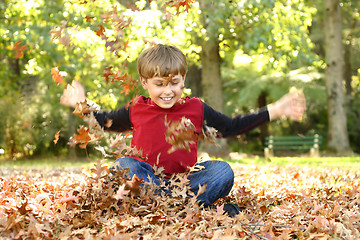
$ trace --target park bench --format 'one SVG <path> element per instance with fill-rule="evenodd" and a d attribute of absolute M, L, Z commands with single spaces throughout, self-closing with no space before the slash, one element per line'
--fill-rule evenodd
<path fill-rule="evenodd" d="M 267 160 L 274 156 L 274 150 L 282 150 L 301 151 L 310 150 L 310 154 L 313 158 L 319 156 L 319 149 L 322 142 L 322 136 L 316 134 L 313 136 L 270 136 L 265 138 L 265 144 L 264 155 Z"/>

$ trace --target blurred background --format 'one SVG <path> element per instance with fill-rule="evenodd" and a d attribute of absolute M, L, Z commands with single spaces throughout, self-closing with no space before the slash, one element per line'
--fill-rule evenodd
<path fill-rule="evenodd" d="M 9 159 L 48 157 L 96 157 L 102 154 L 90 144 L 84 149 L 68 146 L 69 139 L 84 122 L 58 101 L 67 83 L 76 80 L 85 86 L 89 98 L 107 110 L 115 109 L 125 104 L 137 95 L 144 94 L 139 83 L 136 68 L 136 60 L 141 51 L 152 44 L 163 43 L 176 45 L 186 54 L 189 66 L 185 94 L 202 98 L 206 103 L 229 116 L 246 113 L 262 107 L 278 99 L 292 88 L 304 92 L 307 99 L 307 111 L 303 121 L 299 123 L 282 119 L 229 140 L 216 151 L 263 155 L 265 136 L 308 135 L 320 134 L 324 140 L 320 151 L 325 155 L 349 155 L 360 153 L 360 2 L 356 0 L 335 1 L 331 0 L 297 0 L 293 1 L 273 0 L 162 1 L 92 0 L 0 0 L 0 159 Z M 108 133 L 101 141 L 101 146 L 107 146 L 112 133 Z M 54 140 L 58 132 L 59 138 L 55 145 Z"/>

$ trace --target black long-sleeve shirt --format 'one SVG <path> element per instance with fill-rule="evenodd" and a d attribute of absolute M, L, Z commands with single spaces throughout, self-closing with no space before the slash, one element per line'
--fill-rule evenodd
<path fill-rule="evenodd" d="M 250 130 L 265 122 L 269 122 L 269 114 L 267 108 L 263 108 L 256 112 L 237 116 L 233 118 L 227 116 L 215 110 L 205 103 L 203 103 L 203 120 L 206 126 L 215 128 L 218 132 L 221 137 L 229 137 L 238 135 Z M 117 110 L 108 112 L 100 111 L 95 114 L 97 120 L 101 126 L 107 130 L 119 132 L 123 132 L 127 131 L 132 130 L 132 125 L 130 120 L 130 116 L 129 109 L 132 106 L 124 106 Z M 112 124 L 110 128 L 106 128 L 105 125 L 108 119 L 112 119 Z"/>

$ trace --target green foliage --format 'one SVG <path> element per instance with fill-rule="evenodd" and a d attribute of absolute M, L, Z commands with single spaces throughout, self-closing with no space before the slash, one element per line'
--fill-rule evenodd
<path fill-rule="evenodd" d="M 1 83 L 4 87 L 0 89 L 1 103 L 0 110 L 3 114 L 1 130 L 2 135 L 0 146 L 4 146 L 7 154 L 14 156 L 50 153 L 59 155 L 67 152 L 62 150 L 66 145 L 67 139 L 72 133 L 67 123 L 68 109 L 59 105 L 59 98 L 64 86 L 56 86 L 50 74 L 50 69 L 57 66 L 65 75 L 64 80 L 70 82 L 73 78 L 78 80 L 91 89 L 101 89 L 102 103 L 107 106 L 116 103 L 118 99 L 124 101 L 124 97 L 115 99 L 114 95 L 120 95 L 120 88 L 116 91 L 110 91 L 109 86 L 103 88 L 105 84 L 102 77 L 104 66 L 110 65 L 112 58 L 106 55 L 104 47 L 94 44 L 88 44 L 100 40 L 89 28 L 83 18 L 90 9 L 68 1 L 8 1 L 1 6 L 1 15 L 5 23 L 0 25 L 1 73 Z M 53 36 L 49 31 L 56 30 L 56 26 L 63 25 L 68 20 L 68 26 L 63 33 L 71 37 L 71 42 L 67 45 L 57 44 L 57 40 L 53 41 Z M 23 39 L 23 44 L 27 46 L 21 59 L 14 59 L 14 43 Z M 57 146 L 53 145 L 54 134 L 61 129 L 60 140 Z M 101 8 L 94 8 L 92 14 L 101 14 Z M 103 4 L 103 8 L 110 7 L 110 4 Z M 105 55 L 107 60 L 103 61 Z"/>
<path fill-rule="evenodd" d="M 213 34 L 219 35 L 222 56 L 233 56 L 236 50 L 240 49 L 249 55 L 262 56 L 264 63 L 262 68 L 273 69 L 280 71 L 286 71 L 299 68 L 305 65 L 312 65 L 314 60 L 318 61 L 316 56 L 312 51 L 313 46 L 308 36 L 308 28 L 311 24 L 311 18 L 316 9 L 306 6 L 303 1 L 294 1 L 285 3 L 281 1 L 270 0 L 266 1 L 240 1 L 219 1 L 219 6 L 210 9 L 206 12 L 208 21 L 215 19 L 219 22 L 218 32 Z"/>
<path fill-rule="evenodd" d="M 348 106 L 348 119 L 347 117 L 348 123 L 348 129 L 349 137 L 351 144 L 352 148 L 355 152 L 360 153 L 360 147 L 358 143 L 360 142 L 360 69 L 358 69 L 358 74 L 357 76 L 353 76 L 353 92 L 349 99 L 347 99 L 349 103 Z"/>
<path fill-rule="evenodd" d="M 288 73 L 275 73 L 267 74 L 263 71 L 259 71 L 254 63 L 248 63 L 233 69 L 224 69 L 223 74 L 225 91 L 230 94 L 226 94 L 228 104 L 229 106 L 228 113 L 233 112 L 239 114 L 241 108 L 247 106 L 247 108 L 254 109 L 258 108 L 258 97 L 264 92 L 266 93 L 268 102 L 269 103 L 276 101 L 294 87 L 299 90 L 304 92 L 308 100 L 308 108 L 312 109 L 320 104 L 325 104 L 326 100 L 326 91 L 323 85 L 324 83 L 322 74 L 312 67 L 307 67 L 291 71 Z"/>

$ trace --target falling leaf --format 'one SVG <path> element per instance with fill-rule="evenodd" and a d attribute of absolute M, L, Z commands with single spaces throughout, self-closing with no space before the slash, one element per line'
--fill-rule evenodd
<path fill-rule="evenodd" d="M 69 21 L 62 21 L 63 24 L 61 26 L 57 26 L 52 29 L 51 29 L 49 33 L 52 34 L 52 40 L 55 40 L 61 38 L 62 34 L 62 33 L 64 30 L 68 22 Z"/>
<path fill-rule="evenodd" d="M 120 40 L 116 39 L 112 41 L 108 40 L 110 39 L 108 38 L 104 36 L 103 35 L 103 40 L 105 40 L 105 48 L 109 48 L 110 51 L 113 52 L 117 50 L 117 47 L 114 46 L 120 42 L 118 41 Z"/>
<path fill-rule="evenodd" d="M 105 31 L 105 27 L 104 29 L 103 25 L 97 25 L 99 26 L 96 26 L 100 28 L 98 30 L 94 30 L 94 31 L 96 34 L 97 35 L 100 37 L 100 36 L 104 35 Z"/>
<path fill-rule="evenodd" d="M 95 146 L 95 149 L 101 152 L 103 157 L 106 158 L 111 157 L 111 155 L 106 153 L 106 151 L 104 147 L 102 146 Z"/>
<path fill-rule="evenodd" d="M 79 147 L 85 149 L 88 143 L 92 140 L 92 135 L 91 137 L 89 128 L 82 126 L 77 130 L 78 134 L 74 134 L 74 143 L 76 144 L 80 144 Z"/>
<path fill-rule="evenodd" d="M 128 2 L 126 4 L 127 8 L 135 12 L 136 11 L 141 11 L 137 6 Z"/>
<path fill-rule="evenodd" d="M 191 8 L 191 4 L 195 1 L 193 0 L 170 0 L 166 2 L 165 5 L 170 5 L 172 7 L 176 8 L 177 14 L 179 14 L 181 6 L 182 7 L 184 7 L 184 11 L 187 12 L 189 12 L 187 11 Z"/>
<path fill-rule="evenodd" d="M 126 51 L 129 46 L 129 39 L 124 42 L 122 50 L 125 51 Z"/>
<path fill-rule="evenodd" d="M 184 149 L 190 152 L 191 151 L 190 146 L 190 145 L 195 144 L 195 140 L 198 138 L 198 134 L 196 133 L 196 129 L 191 120 L 186 118 L 187 117 L 182 117 L 180 121 L 167 121 L 167 117 L 165 117 L 165 125 L 167 129 L 165 133 L 165 139 L 168 143 L 172 145 L 172 146 L 168 151 L 168 153 L 171 153 L 179 149 Z"/>
<path fill-rule="evenodd" d="M 59 135 L 61 131 L 60 129 L 56 134 L 55 132 L 53 143 L 54 141 L 55 146 L 56 145 L 59 139 Z"/>
<path fill-rule="evenodd" d="M 103 75 L 106 81 L 106 83 L 108 83 L 110 79 L 113 74 L 111 70 L 113 67 L 111 66 L 107 67 L 104 69 Z"/>
<path fill-rule="evenodd" d="M 95 169 L 92 169 L 92 173 L 93 171 L 96 175 L 96 178 L 99 179 L 105 177 L 104 172 L 107 173 L 109 172 L 109 170 L 107 166 L 103 165 L 103 161 L 100 160 L 99 159 L 95 165 Z"/>
<path fill-rule="evenodd" d="M 17 59 L 22 58 L 24 53 L 24 49 L 25 50 L 27 49 L 27 45 L 22 45 L 24 46 L 19 45 L 24 41 L 20 40 L 16 42 L 14 47 L 15 53 L 15 54 L 14 58 Z"/>
<path fill-rule="evenodd" d="M 87 22 L 91 22 L 91 20 L 95 17 L 87 16 L 85 18 L 86 23 Z"/>
<path fill-rule="evenodd" d="M 70 50 L 71 50 L 76 46 L 73 44 L 70 45 L 71 41 L 71 39 L 70 35 L 65 34 L 65 35 L 59 38 L 59 43 L 65 46 Z"/>
<path fill-rule="evenodd" d="M 95 110 L 91 108 L 90 105 L 88 105 L 86 98 L 84 101 L 80 102 L 77 103 L 73 112 L 75 114 L 79 116 L 79 117 L 83 117 L 84 114 L 92 113 L 91 112 Z"/>
<path fill-rule="evenodd" d="M 216 144 L 216 140 L 218 137 L 218 132 L 215 128 L 207 126 L 206 123 L 204 123 L 202 132 L 202 136 L 199 137 L 202 138 L 206 141 L 213 144 Z"/>
<path fill-rule="evenodd" d="M 128 95 L 130 91 L 136 89 L 138 84 L 138 81 L 131 76 L 130 76 L 126 73 L 122 74 L 120 70 L 116 72 L 113 72 L 112 69 L 114 67 L 110 66 L 104 69 L 103 75 L 105 79 L 106 83 L 109 83 L 110 79 L 112 83 L 119 82 L 120 82 L 120 87 L 124 88 L 123 89 L 121 92 L 126 94 L 124 95 Z"/>
<path fill-rule="evenodd" d="M 62 77 L 59 72 L 58 67 L 55 67 L 51 69 L 51 74 L 53 79 L 54 79 L 58 86 L 63 83 L 63 81 Z"/>
<path fill-rule="evenodd" d="M 113 122 L 113 120 L 111 119 L 106 119 L 106 123 L 104 125 L 105 127 L 110 128 L 112 126 Z"/>
<path fill-rule="evenodd" d="M 154 47 L 155 45 L 155 47 L 159 45 L 155 42 L 147 39 L 143 39 L 144 44 L 150 44 L 150 46 Z"/>

